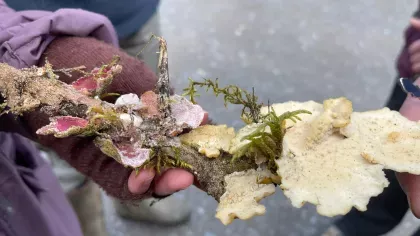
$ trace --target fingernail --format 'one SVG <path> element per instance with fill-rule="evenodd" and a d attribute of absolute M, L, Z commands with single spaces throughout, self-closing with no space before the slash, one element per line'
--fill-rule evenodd
<path fill-rule="evenodd" d="M 413 206 L 410 196 L 410 194 L 407 195 L 407 199 L 409 207 L 409 208 L 414 216 L 418 219 L 419 219 L 420 213 L 419 215 L 420 211 L 419 213 L 418 211 L 415 207 L 414 209 Z M 416 205 L 415 203 L 414 207 Z"/>
<path fill-rule="evenodd" d="M 143 170 L 138 176 L 138 178 L 144 178 L 143 182 L 142 180 L 143 185 L 150 185 L 153 180 L 155 176 L 153 172 L 148 170 Z"/>
<path fill-rule="evenodd" d="M 208 112 L 205 112 L 204 115 L 203 119 L 200 125 L 206 125 L 208 122 Z"/>
<path fill-rule="evenodd" d="M 153 171 L 149 170 L 143 169 L 135 176 L 135 181 L 131 183 L 135 186 L 131 185 L 134 193 L 141 194 L 145 192 L 149 189 L 152 182 L 155 176 Z"/>

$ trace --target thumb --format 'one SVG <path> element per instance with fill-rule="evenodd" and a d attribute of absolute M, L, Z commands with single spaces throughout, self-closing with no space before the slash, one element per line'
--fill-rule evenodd
<path fill-rule="evenodd" d="M 420 30 L 420 19 L 416 18 L 417 17 L 412 17 L 410 20 L 410 24 L 416 29 Z"/>
<path fill-rule="evenodd" d="M 415 175 L 404 173 L 397 173 L 397 177 L 400 184 L 407 196 L 410 207 L 414 215 L 418 218 L 420 218 L 420 175 Z M 420 100 L 409 95 L 408 95 L 406 99 L 401 107 L 399 111 L 403 116 L 410 120 L 415 121 L 420 121 Z M 420 79 L 418 79 L 413 83 L 419 86 L 420 84 Z M 416 20 L 416 24 L 420 25 L 420 20 Z"/>
<path fill-rule="evenodd" d="M 400 185 L 406 194 L 407 195 L 407 199 L 413 214 L 416 218 L 420 218 L 420 176 L 418 175 L 414 175 L 406 173 L 396 173 L 397 178 L 400 184 Z"/>
<path fill-rule="evenodd" d="M 403 116 L 412 121 L 420 121 L 420 99 L 416 98 L 413 97 L 409 95 L 405 100 L 401 107 L 399 111 Z M 417 79 L 414 83 L 415 85 L 420 86 L 420 79 Z"/>

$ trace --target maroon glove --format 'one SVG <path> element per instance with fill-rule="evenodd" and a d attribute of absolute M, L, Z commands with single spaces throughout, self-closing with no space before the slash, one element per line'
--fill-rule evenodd
<path fill-rule="evenodd" d="M 79 171 L 88 176 L 95 182 L 104 189 L 106 193 L 114 197 L 125 200 L 133 200 L 155 195 L 164 196 L 188 187 L 193 183 L 193 175 L 181 169 L 172 169 L 165 172 L 160 176 L 155 178 L 155 172 L 151 170 L 142 170 L 137 177 L 132 170 L 125 167 L 103 154 L 94 146 L 92 139 L 73 137 L 59 139 L 49 136 L 39 136 L 37 141 L 46 146 L 56 151 L 58 155 Z M 122 94 L 133 93 L 140 94 L 149 90 L 153 90 L 157 79 L 154 73 L 142 62 L 116 48 L 92 38 L 62 37 L 54 40 L 47 49 L 40 61 L 40 67 L 44 64 L 46 56 L 55 69 L 68 68 L 84 65 L 88 71 L 110 61 L 114 55 L 119 55 L 121 59 L 120 63 L 123 67 L 123 71 L 115 78 L 108 91 Z M 25 116 L 24 120 L 32 133 L 49 122 L 45 115 L 32 115 Z M 68 83 L 74 81 L 78 76 L 67 77 L 60 74 L 60 79 Z"/>

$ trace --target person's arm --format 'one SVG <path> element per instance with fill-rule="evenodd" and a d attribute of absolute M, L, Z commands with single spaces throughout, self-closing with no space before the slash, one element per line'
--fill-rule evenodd
<path fill-rule="evenodd" d="M 405 77 L 412 78 L 420 74 L 420 11 L 417 11 L 414 15 L 410 22 L 411 23 L 406 32 L 405 38 L 406 44 L 400 55 L 398 63 L 398 69 L 401 77 Z M 411 209 L 414 215 L 418 218 L 420 218 L 420 176 L 406 173 L 396 173 L 398 179 L 402 188 L 406 194 Z M 404 116 L 408 119 L 414 121 L 420 121 L 420 100 L 407 95 L 399 111 Z M 417 79 L 414 83 L 420 86 L 420 79 Z"/>
<path fill-rule="evenodd" d="M 89 70 L 111 60 L 114 55 L 120 55 L 123 71 L 111 84 L 109 90 L 118 93 L 141 93 L 154 88 L 156 81 L 156 76 L 144 63 L 119 50 L 117 46 L 117 37 L 109 20 L 105 17 L 94 13 L 72 9 L 62 9 L 55 12 L 37 11 L 27 11 L 17 12 L 7 7 L 3 0 L 0 0 L 0 62 L 7 63 L 17 68 L 21 68 L 36 65 L 42 65 L 46 57 L 55 68 L 68 68 L 83 65 Z M 134 172 L 101 153 L 88 138 L 74 138 L 58 139 L 51 137 L 39 137 L 38 142 L 53 149 L 64 159 L 80 172 L 88 176 L 105 190 L 110 195 L 119 199 L 128 200 L 140 199 L 155 194 L 160 196 L 167 195 L 187 187 L 193 183 L 193 176 L 184 170 L 174 169 L 164 172 L 159 178 L 155 178 L 155 172 L 151 170 L 142 170 L 139 175 L 135 176 Z M 42 114 L 30 114 L 24 116 L 22 120 L 30 134 L 34 134 L 37 129 L 49 122 Z M 60 75 L 60 79 L 69 82 L 75 79 Z"/>
<path fill-rule="evenodd" d="M 414 175 L 406 173 L 398 173 L 396 174 L 402 188 L 406 194 L 411 209 L 414 215 L 418 218 L 420 218 L 420 175 Z M 410 120 L 415 121 L 420 121 L 420 99 L 409 96 L 408 95 L 402 106 L 400 110 L 401 114 Z M 420 87 L 420 79 L 417 79 L 415 83 Z"/>

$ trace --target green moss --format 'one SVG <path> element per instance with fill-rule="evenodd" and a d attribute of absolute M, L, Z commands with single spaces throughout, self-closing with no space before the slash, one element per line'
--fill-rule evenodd
<path fill-rule="evenodd" d="M 173 150 L 175 154 L 173 158 L 174 160 L 173 167 L 177 167 L 187 169 L 192 169 L 193 167 L 189 164 L 181 160 L 181 152 L 180 148 L 174 147 L 172 147 L 172 151 Z"/>
<path fill-rule="evenodd" d="M 97 138 L 94 139 L 94 144 L 105 154 L 113 158 L 118 161 L 122 160 L 121 159 L 119 153 L 117 149 L 114 145 L 111 139 L 109 139 L 97 137 Z"/>
<path fill-rule="evenodd" d="M 5 110 L 7 106 L 7 103 L 5 102 L 3 103 L 1 103 L 0 106 L 0 116 L 8 111 Z"/>
<path fill-rule="evenodd" d="M 167 153 L 162 150 L 162 148 L 156 147 L 151 149 L 151 154 L 149 160 L 148 160 L 143 164 L 141 168 L 150 168 L 154 169 L 159 175 L 161 172 L 161 168 L 175 168 L 192 169 L 193 167 L 189 164 L 183 161 L 182 161 L 180 157 L 181 153 L 180 149 L 176 147 L 171 147 L 172 150 L 174 154 L 173 156 L 168 155 Z"/>
<path fill-rule="evenodd" d="M 206 87 L 206 91 L 212 89 L 216 97 L 220 95 L 224 95 L 224 103 L 226 107 L 228 103 L 239 105 L 243 105 L 242 113 L 241 115 L 244 121 L 251 121 L 256 123 L 260 120 L 261 116 L 260 111 L 263 103 L 258 103 L 258 97 L 254 93 L 254 89 L 251 93 L 238 87 L 233 85 L 229 85 L 223 88 L 219 87 L 218 80 L 213 81 L 209 79 L 206 79 L 202 82 L 197 82 L 189 78 L 190 83 L 189 87 L 185 88 L 183 96 L 189 96 L 192 103 L 196 103 L 195 97 L 199 96 L 196 89 L 196 86 L 201 87 Z"/>
<path fill-rule="evenodd" d="M 267 165 L 271 172 L 275 174 L 277 170 L 277 166 L 275 160 L 281 157 L 282 153 L 282 145 L 284 136 L 286 132 L 285 124 L 287 119 L 289 119 L 295 122 L 301 119 L 297 116 L 300 114 L 312 114 L 308 111 L 304 110 L 298 110 L 290 112 L 286 112 L 279 116 L 275 113 L 274 109 L 272 109 L 266 116 L 262 117 L 262 122 L 254 131 L 247 135 L 243 137 L 241 141 L 249 140 L 249 143 L 243 147 L 238 152 L 233 155 L 232 162 L 239 158 L 247 156 L 250 157 L 254 157 L 257 155 L 261 155 L 267 159 Z M 269 131 L 267 131 L 267 127 L 269 127 Z"/>

